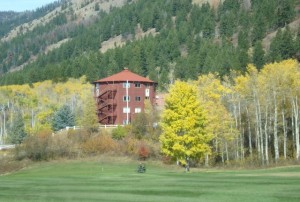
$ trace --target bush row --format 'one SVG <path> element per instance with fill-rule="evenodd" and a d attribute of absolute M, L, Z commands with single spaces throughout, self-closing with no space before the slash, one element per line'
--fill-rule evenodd
<path fill-rule="evenodd" d="M 85 130 L 70 130 L 58 134 L 54 134 L 50 131 L 42 131 L 35 135 L 27 137 L 23 143 L 16 147 L 15 154 L 16 159 L 20 160 L 28 158 L 34 161 L 47 160 L 61 158 L 75 158 L 98 155 L 100 154 L 119 155 L 124 155 L 143 160 L 150 158 L 160 158 L 160 149 L 159 144 L 155 141 L 144 139 L 138 139 L 129 134 L 122 138 L 114 139 L 111 134 L 104 130 L 92 133 Z"/>

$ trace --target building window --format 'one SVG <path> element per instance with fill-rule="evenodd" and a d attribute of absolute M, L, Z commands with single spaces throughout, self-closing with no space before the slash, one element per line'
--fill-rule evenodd
<path fill-rule="evenodd" d="M 123 84 L 123 88 L 130 88 L 130 83 L 124 82 Z"/>
<path fill-rule="evenodd" d="M 129 103 L 130 99 L 130 96 L 123 96 L 123 101 L 126 102 L 128 101 Z"/>
<path fill-rule="evenodd" d="M 135 108 L 135 113 L 141 113 L 141 108 Z"/>
<path fill-rule="evenodd" d="M 141 97 L 140 96 L 136 96 L 135 99 L 135 101 L 140 102 L 141 101 Z"/>
<path fill-rule="evenodd" d="M 141 84 L 139 83 L 135 83 L 135 87 L 138 88 L 142 87 L 141 86 Z"/>
<path fill-rule="evenodd" d="M 130 108 L 129 107 L 127 108 L 128 107 L 123 107 L 123 113 L 130 113 Z"/>
<path fill-rule="evenodd" d="M 150 89 L 145 89 L 145 96 L 148 97 L 150 96 Z"/>

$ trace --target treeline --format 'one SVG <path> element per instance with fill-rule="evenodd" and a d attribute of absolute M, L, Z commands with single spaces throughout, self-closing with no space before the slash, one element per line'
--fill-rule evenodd
<path fill-rule="evenodd" d="M 220 164 L 227 165 L 232 165 L 236 164 L 253 166 L 264 165 L 286 161 L 299 161 L 300 157 L 299 118 L 299 109 L 300 101 L 299 97 L 300 65 L 296 60 L 289 59 L 281 62 L 270 63 L 263 66 L 259 72 L 254 65 L 248 65 L 244 75 L 234 71 L 222 78 L 218 75 L 212 73 L 201 75 L 195 80 L 187 81 L 199 91 L 199 98 L 195 95 L 194 99 L 199 99 L 203 113 L 203 125 L 205 134 L 209 139 L 209 151 L 206 156 L 200 159 L 194 159 L 196 163 L 212 165 Z M 87 151 L 101 153 L 107 148 L 101 143 L 102 137 L 114 144 L 119 143 L 127 148 L 132 147 L 132 151 L 140 148 L 134 143 L 146 141 L 149 155 L 154 152 L 156 157 L 160 156 L 158 139 L 161 134 L 160 124 L 156 127 L 149 127 L 160 120 L 160 114 L 148 106 L 144 113 L 139 114 L 135 120 L 127 127 L 119 127 L 112 131 L 112 134 L 102 136 L 97 133 L 95 110 L 92 93 L 92 86 L 86 82 L 85 77 L 79 80 L 71 79 L 64 83 L 55 83 L 47 81 L 30 85 L 17 85 L 1 87 L 0 92 L 0 137 L 0 141 L 19 143 L 25 141 L 30 146 L 31 140 L 40 141 L 46 140 L 42 134 L 46 133 L 50 137 L 53 131 L 58 131 L 66 126 L 76 125 L 84 126 L 90 130 L 75 132 L 79 136 L 65 137 L 65 141 L 83 141 L 84 145 L 88 139 Z M 181 91 L 176 91 L 176 97 L 180 97 L 182 92 L 187 92 L 181 89 Z M 29 147 L 32 151 L 38 152 L 40 148 Z M 109 151 L 122 151 L 115 148 Z M 188 131 L 188 126 L 179 126 L 175 127 L 185 127 Z M 171 159 L 163 157 L 166 162 Z M 184 107 L 189 110 L 190 105 Z M 168 114 L 172 119 L 172 112 Z M 180 130 L 178 136 L 183 135 Z M 26 140 L 26 136 L 33 137 Z M 126 155 L 129 150 L 124 153 L 119 154 Z"/>
<path fill-rule="evenodd" d="M 283 160 L 291 159 L 300 160 L 299 123 L 299 78 L 300 68 L 299 63 L 295 60 L 285 60 L 285 61 L 266 64 L 259 72 L 255 66 L 248 65 L 246 75 L 237 75 L 232 72 L 232 76 L 222 80 L 217 76 L 212 74 L 200 76 L 196 84 L 200 90 L 200 98 L 205 109 L 207 109 L 208 131 L 213 134 L 212 147 L 212 156 L 214 160 L 219 159 L 220 162 L 227 163 L 233 160 L 243 160 L 249 159 L 253 163 L 265 165 Z"/>
<path fill-rule="evenodd" d="M 12 143 L 17 144 L 22 142 L 22 134 L 34 135 L 41 131 L 55 131 L 66 127 L 67 126 L 74 126 L 76 122 L 77 124 L 82 126 L 83 112 L 87 105 L 92 103 L 91 107 L 94 107 L 93 100 L 93 90 L 91 85 L 87 83 L 85 77 L 78 79 L 71 79 L 63 83 L 54 83 L 51 81 L 40 82 L 29 85 L 18 85 L 4 86 L 0 88 L 0 142 Z M 63 116 L 67 117 L 72 115 L 74 119 L 62 126 L 58 115 L 65 112 L 66 106 L 69 111 Z M 94 114 L 89 112 L 90 116 Z"/>
<path fill-rule="evenodd" d="M 98 19 L 89 23 L 70 26 L 66 26 L 64 20 L 52 27 L 48 25 L 42 26 L 27 34 L 25 38 L 15 38 L 21 43 L 4 44 L 0 45 L 1 60 L 7 61 L 1 64 L 1 72 L 7 72 L 15 64 L 19 65 L 26 61 L 32 54 L 36 55 L 50 44 L 65 38 L 70 38 L 70 40 L 47 54 L 39 54 L 37 60 L 25 66 L 24 71 L 5 74 L 0 81 L 0 85 L 29 83 L 48 79 L 56 81 L 63 81 L 70 77 L 77 78 L 86 74 L 89 81 L 104 77 L 127 67 L 135 72 L 159 82 L 162 89 L 176 78 L 185 79 L 196 79 L 199 74 L 215 72 L 222 76 L 230 74 L 230 70 L 245 72 L 247 64 L 253 62 L 259 69 L 266 63 L 288 58 L 299 58 L 299 32 L 292 32 L 286 25 L 293 20 L 296 15 L 295 8 L 296 4 L 294 0 L 276 1 L 251 1 L 251 7 L 246 7 L 244 1 L 226 0 L 216 10 L 208 4 L 200 6 L 192 4 L 192 0 L 152 1 L 141 0 L 136 2 L 132 2 L 121 8 L 112 8 L 108 14 L 100 10 Z M 103 53 L 99 52 L 102 42 L 119 35 L 128 42 L 123 46 Z M 268 52 L 264 51 L 261 40 L 270 32 L 285 27 L 272 42 Z M 135 30 L 139 24 L 143 31 L 155 28 L 157 35 L 148 37 L 135 41 Z M 67 13 L 57 16 L 61 19 L 69 18 Z M 35 46 L 24 46 L 24 41 Z M 48 33 L 44 33 L 50 29 L 56 31 Z M 17 51 L 23 52 L 20 56 Z M 43 33 L 42 37 L 37 33 Z M 7 50 L 12 51 L 9 55 Z M 33 38 L 32 33 L 36 33 Z"/>

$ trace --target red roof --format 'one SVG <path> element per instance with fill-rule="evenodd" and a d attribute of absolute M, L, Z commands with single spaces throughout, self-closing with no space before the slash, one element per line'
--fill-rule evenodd
<path fill-rule="evenodd" d="M 132 72 L 127 69 L 124 69 L 124 70 L 118 73 L 108 77 L 95 81 L 94 83 L 114 82 L 120 82 L 129 81 L 134 82 L 134 81 L 138 82 L 142 82 L 155 83 L 155 82 L 147 78 L 141 76 Z"/>

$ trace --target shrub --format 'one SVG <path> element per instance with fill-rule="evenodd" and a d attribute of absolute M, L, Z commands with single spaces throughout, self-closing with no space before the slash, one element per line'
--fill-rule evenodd
<path fill-rule="evenodd" d="M 146 160 L 149 156 L 149 149 L 143 144 L 142 143 L 139 147 L 138 153 L 140 161 L 141 160 Z"/>
<path fill-rule="evenodd" d="M 117 146 L 116 142 L 112 139 L 112 137 L 106 134 L 100 134 L 96 135 L 95 135 L 88 139 L 86 142 L 82 143 L 82 149 L 84 153 L 89 154 L 99 154 L 104 153 L 111 152 L 116 150 Z"/>
<path fill-rule="evenodd" d="M 49 139 L 49 137 L 48 136 L 42 137 L 44 136 L 38 137 L 40 136 L 31 136 L 27 138 L 26 138 L 22 145 L 16 150 L 17 154 L 16 153 L 16 158 L 20 160 L 24 158 L 28 158 L 34 161 L 47 160 L 48 158 L 47 154 L 47 150 Z"/>
<path fill-rule="evenodd" d="M 137 147 L 137 141 L 133 136 L 129 135 L 127 136 L 121 141 L 119 141 L 119 152 L 125 155 L 130 155 L 128 156 L 136 155 L 137 151 L 136 149 Z"/>
<path fill-rule="evenodd" d="M 34 161 L 46 160 L 58 158 L 63 157 L 73 158 L 78 155 L 79 151 L 73 142 L 69 138 L 67 134 L 54 135 L 48 130 L 43 130 L 36 135 L 26 138 L 22 145 L 18 146 L 16 150 L 16 154 L 15 155 L 16 159 L 21 160 L 25 158 L 28 158 Z"/>
<path fill-rule="evenodd" d="M 126 136 L 128 132 L 127 132 L 126 128 L 125 128 L 121 126 L 117 126 L 117 128 L 114 128 L 112 131 L 112 138 L 117 140 L 121 140 L 122 139 Z"/>

